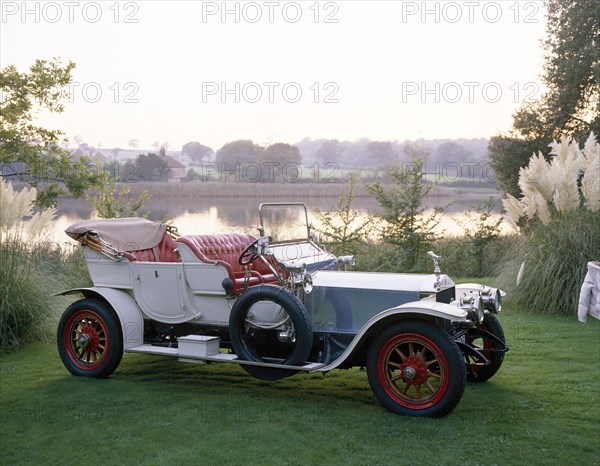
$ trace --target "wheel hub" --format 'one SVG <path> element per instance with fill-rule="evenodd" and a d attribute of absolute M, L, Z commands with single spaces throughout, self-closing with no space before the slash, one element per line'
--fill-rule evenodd
<path fill-rule="evenodd" d="M 404 370 L 404 375 L 405 379 L 407 379 L 411 380 L 415 377 L 416 373 L 416 370 L 412 367 L 406 367 Z"/>
<path fill-rule="evenodd" d="M 77 339 L 77 343 L 80 348 L 93 352 L 97 350 L 99 342 L 99 337 L 97 331 L 91 327 L 87 326 L 82 329 L 81 333 Z"/>
<path fill-rule="evenodd" d="M 90 342 L 90 338 L 88 334 L 82 334 L 78 337 L 77 341 L 77 345 L 81 348 L 83 349 L 87 348 Z"/>
<path fill-rule="evenodd" d="M 427 373 L 428 371 L 425 362 L 419 358 L 415 357 L 407 357 L 405 361 L 402 364 L 400 368 L 402 372 L 402 377 L 406 383 L 416 385 L 424 383 L 427 379 Z"/>

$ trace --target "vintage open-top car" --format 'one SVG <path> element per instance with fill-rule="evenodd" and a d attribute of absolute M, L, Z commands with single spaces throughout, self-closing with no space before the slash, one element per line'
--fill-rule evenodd
<path fill-rule="evenodd" d="M 467 379 L 485 382 L 501 367 L 506 347 L 503 331 L 495 316 L 501 309 L 501 290 L 475 284 L 457 285 L 439 270 L 438 256 L 431 252 L 433 275 L 353 272 L 344 270 L 355 262 L 352 256 L 336 257 L 317 245 L 312 238 L 305 205 L 297 203 L 271 203 L 260 205 L 259 237 L 235 233 L 215 235 L 179 235 L 173 227 L 137 218 L 81 221 L 66 229 L 67 234 L 84 245 L 85 258 L 94 287 L 65 290 L 61 295 L 81 293 L 85 298 L 73 303 L 64 313 L 59 324 L 57 338 L 59 353 L 66 368 L 75 375 L 103 378 L 115 371 L 124 352 L 171 356 L 187 362 L 226 362 L 240 364 L 250 374 L 263 380 L 276 380 L 301 372 L 321 372 L 358 366 L 366 368 L 372 390 L 383 406 L 398 414 L 435 417 L 449 414 L 462 398 Z"/>

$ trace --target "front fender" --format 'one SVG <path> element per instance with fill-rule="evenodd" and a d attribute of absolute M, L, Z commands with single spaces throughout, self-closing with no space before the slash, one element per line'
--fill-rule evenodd
<path fill-rule="evenodd" d="M 123 347 L 125 351 L 129 348 L 141 345 L 143 344 L 143 335 L 144 325 L 142 312 L 133 298 L 123 291 L 111 288 L 97 287 L 89 288 L 77 288 L 68 290 L 51 295 L 54 296 L 60 296 L 81 293 L 87 298 L 96 298 L 101 299 L 109 303 L 117 315 L 121 324 L 123 337 Z"/>
<path fill-rule="evenodd" d="M 349 358 L 362 341 L 367 335 L 371 329 L 378 327 L 377 324 L 385 320 L 396 321 L 405 317 L 416 318 L 427 316 L 428 321 L 440 319 L 453 323 L 466 322 L 468 314 L 466 311 L 454 305 L 432 301 L 414 301 L 378 313 L 363 325 L 346 349 L 337 359 L 328 365 L 320 368 L 317 370 L 324 372 L 334 369 L 341 365 L 345 360 Z"/>

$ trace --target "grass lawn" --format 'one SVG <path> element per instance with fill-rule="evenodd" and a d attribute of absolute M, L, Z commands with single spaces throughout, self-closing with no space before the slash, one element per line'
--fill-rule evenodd
<path fill-rule="evenodd" d="M 444 419 L 403 418 L 385 411 L 371 393 L 365 372 L 358 369 L 320 374 L 302 374 L 277 382 L 263 382 L 249 377 L 239 366 L 219 364 L 206 365 L 186 364 L 162 357 L 143 355 L 125 355 L 119 369 L 106 381 L 73 377 L 62 366 L 54 343 L 39 343 L 0 357 L 0 463 L 4 466 L 22 464 L 83 464 L 87 465 L 138 464 L 302 464 L 600 464 L 600 322 L 593 320 L 584 326 L 576 321 L 575 314 L 569 319 L 530 315 L 505 309 L 500 316 L 510 349 L 498 374 L 487 383 L 468 385 L 460 405 Z"/>

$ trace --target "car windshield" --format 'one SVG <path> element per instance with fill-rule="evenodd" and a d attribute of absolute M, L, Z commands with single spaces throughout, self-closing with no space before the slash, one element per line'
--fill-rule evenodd
<path fill-rule="evenodd" d="M 307 211 L 305 205 L 301 203 L 264 203 L 259 207 L 261 224 L 264 230 L 264 234 L 270 236 L 273 243 L 281 242 L 306 241 L 309 239 L 309 235 Z"/>

